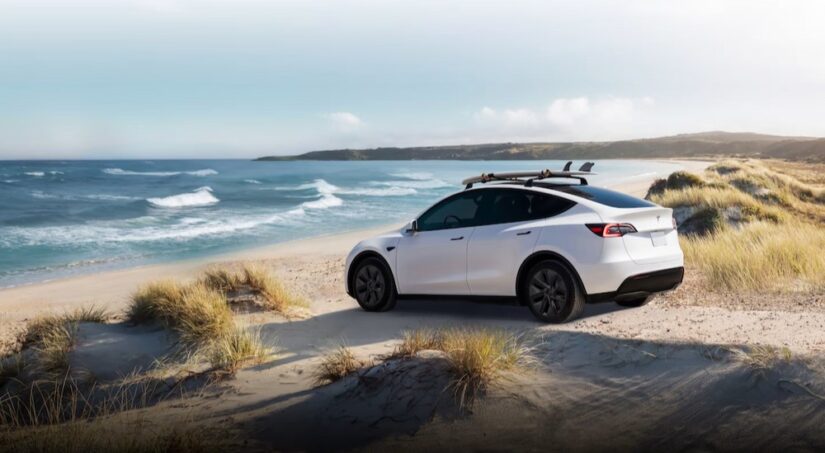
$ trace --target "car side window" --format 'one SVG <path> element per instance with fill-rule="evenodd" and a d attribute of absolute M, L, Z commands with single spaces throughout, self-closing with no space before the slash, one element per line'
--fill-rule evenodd
<path fill-rule="evenodd" d="M 557 215 L 571 208 L 576 202 L 536 192 L 517 189 L 494 189 L 489 191 L 481 207 L 480 219 L 479 223 L 485 225 L 517 222 L 547 218 Z"/>
<path fill-rule="evenodd" d="M 418 222 L 418 229 L 421 231 L 427 231 L 474 226 L 477 220 L 477 215 L 479 206 L 482 196 L 478 191 L 471 191 L 469 192 L 462 192 L 442 201 L 431 208 L 419 217 Z"/>

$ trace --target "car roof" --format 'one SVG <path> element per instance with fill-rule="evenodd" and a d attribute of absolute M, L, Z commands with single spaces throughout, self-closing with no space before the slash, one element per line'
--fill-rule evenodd
<path fill-rule="evenodd" d="M 620 192 L 601 187 L 574 183 L 555 183 L 534 181 L 529 187 L 526 182 L 516 181 L 508 181 L 497 183 L 487 184 L 477 189 L 494 188 L 516 188 L 526 190 L 533 190 L 539 192 L 548 193 L 591 206 L 605 206 L 613 208 L 632 208 L 655 207 L 654 203 Z"/>

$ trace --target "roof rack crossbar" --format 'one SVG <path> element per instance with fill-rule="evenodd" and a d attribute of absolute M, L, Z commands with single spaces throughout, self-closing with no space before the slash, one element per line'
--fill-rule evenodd
<path fill-rule="evenodd" d="M 523 182 L 526 187 L 531 187 L 534 181 L 551 178 L 566 178 L 575 179 L 579 181 L 581 185 L 588 185 L 588 180 L 583 176 L 596 175 L 591 170 L 594 164 L 593 162 L 587 162 L 583 164 L 579 171 L 568 171 L 572 162 L 568 162 L 562 171 L 554 171 L 549 169 L 545 169 L 538 172 L 520 172 L 498 173 L 482 173 L 480 176 L 468 178 L 462 181 L 465 186 L 465 190 L 472 188 L 475 183 L 486 183 L 492 181 L 506 181 Z"/>

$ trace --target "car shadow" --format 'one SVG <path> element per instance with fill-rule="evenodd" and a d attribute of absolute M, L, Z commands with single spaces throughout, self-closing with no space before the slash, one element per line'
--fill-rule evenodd
<path fill-rule="evenodd" d="M 393 311 L 375 313 L 363 311 L 353 300 L 351 308 L 323 313 L 304 319 L 264 324 L 260 329 L 265 338 L 277 338 L 278 348 L 287 353 L 275 360 L 257 366 L 256 369 L 263 370 L 317 356 L 320 352 L 336 347 L 341 344 L 352 347 L 387 343 L 399 339 L 403 331 L 421 328 L 478 327 L 505 328 L 525 333 L 549 325 L 534 318 L 528 308 L 511 302 L 452 299 L 438 300 L 427 298 L 401 299 Z M 591 317 L 601 316 L 624 308 L 612 303 L 586 305 L 583 315 L 572 323 Z"/>

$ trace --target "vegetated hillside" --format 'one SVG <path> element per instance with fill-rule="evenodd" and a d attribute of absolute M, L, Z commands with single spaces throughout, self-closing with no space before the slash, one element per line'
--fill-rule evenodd
<path fill-rule="evenodd" d="M 342 149 L 310 152 L 294 156 L 268 156 L 257 159 L 266 161 L 273 160 L 532 160 L 555 159 L 660 158 L 738 157 L 773 158 L 825 163 L 825 138 L 775 136 L 751 133 L 736 133 L 715 131 L 692 134 L 683 134 L 667 137 L 607 142 L 515 143 L 502 143 L 467 145 L 412 147 L 405 148 L 389 147 L 366 149 Z"/>
<path fill-rule="evenodd" d="M 657 204 L 673 208 L 688 269 L 703 274 L 706 286 L 695 290 L 694 294 L 717 290 L 744 294 L 749 292 L 760 295 L 753 300 L 763 300 L 766 293 L 791 293 L 799 295 L 800 304 L 820 299 L 825 289 L 825 256 L 820 252 L 825 246 L 825 235 L 821 227 L 825 219 L 825 165 L 792 163 L 770 160 L 726 160 L 709 167 L 703 175 L 678 172 L 655 182 L 651 187 L 647 197 Z M 776 296 L 770 302 L 776 305 Z"/>

